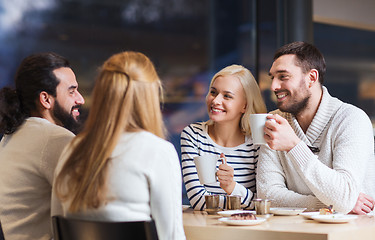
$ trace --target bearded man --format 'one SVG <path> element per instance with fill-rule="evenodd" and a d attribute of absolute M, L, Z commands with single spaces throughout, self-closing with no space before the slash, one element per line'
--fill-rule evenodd
<path fill-rule="evenodd" d="M 268 118 L 276 121 L 267 121 L 264 129 L 267 146 L 263 146 L 260 152 L 257 171 L 257 189 L 258 197 L 272 199 L 272 205 L 276 207 L 305 207 L 312 211 L 332 205 L 336 211 L 344 213 L 352 212 L 358 214 L 365 214 L 370 212 L 374 209 L 375 180 L 374 139 L 372 125 L 368 116 L 360 109 L 331 96 L 323 83 L 326 66 L 324 58 L 318 49 L 313 45 L 303 42 L 294 42 L 281 47 L 275 54 L 273 63 L 269 73 L 272 80 L 271 89 L 276 95 L 278 109 Z"/>
<path fill-rule="evenodd" d="M 51 194 L 54 171 L 61 152 L 74 136 L 72 132 L 79 129 L 79 107 L 85 102 L 78 90 L 78 86 L 75 75 L 66 59 L 54 53 L 40 53 L 31 55 L 23 60 L 17 71 L 15 79 L 15 89 L 3 88 L 0 92 L 0 134 L 4 134 L 0 144 L 0 219 L 3 229 L 5 239 L 49 239 L 53 237 L 51 229 Z"/>

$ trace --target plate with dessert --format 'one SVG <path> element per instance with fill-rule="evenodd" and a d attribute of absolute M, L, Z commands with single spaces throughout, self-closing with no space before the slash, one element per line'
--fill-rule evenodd
<path fill-rule="evenodd" d="M 256 213 L 255 211 L 247 210 L 227 210 L 223 211 L 220 211 L 216 213 L 224 217 L 231 217 L 231 215 L 241 213 L 251 213 L 255 215 Z"/>
<path fill-rule="evenodd" d="M 288 216 L 297 215 L 303 212 L 307 208 L 301 208 L 283 207 L 278 207 L 276 208 L 270 208 L 270 212 L 275 215 L 279 215 Z"/>
<path fill-rule="evenodd" d="M 317 214 L 310 216 L 310 218 L 314 220 L 319 222 L 330 223 L 345 223 L 357 218 L 359 216 L 353 215 L 347 215 L 339 213 L 334 210 L 332 205 L 329 205 L 331 206 L 325 208 L 321 208 Z"/>
<path fill-rule="evenodd" d="M 319 212 L 303 212 L 299 214 L 301 216 L 308 219 L 314 219 L 311 217 L 315 216 L 322 215 L 329 215 L 336 214 L 338 213 L 334 210 L 332 205 L 331 205 L 328 207 L 319 209 Z"/>
<path fill-rule="evenodd" d="M 229 217 L 225 217 L 217 219 L 220 221 L 228 225 L 244 226 L 257 225 L 262 223 L 266 221 L 266 219 L 264 218 L 258 217 L 257 218 L 255 214 L 246 212 L 247 213 L 237 213 L 233 214 Z"/>
<path fill-rule="evenodd" d="M 299 213 L 299 215 L 307 219 L 313 219 L 312 216 L 323 215 L 329 215 L 336 214 L 338 213 L 334 210 L 332 205 L 328 206 L 329 207 L 319 209 L 319 211 L 307 212 L 305 212 Z"/>
<path fill-rule="evenodd" d="M 312 216 L 323 215 L 328 215 L 335 214 L 337 213 L 333 210 L 333 206 L 331 204 L 330 206 L 326 208 L 322 208 L 318 211 L 306 212 L 299 213 L 299 215 L 307 219 L 312 219 Z"/>

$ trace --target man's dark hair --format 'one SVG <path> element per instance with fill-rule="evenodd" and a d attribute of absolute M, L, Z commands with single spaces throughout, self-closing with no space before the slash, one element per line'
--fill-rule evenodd
<path fill-rule="evenodd" d="M 323 56 L 319 50 L 313 45 L 305 42 L 293 42 L 283 46 L 277 50 L 274 56 L 274 60 L 284 55 L 291 54 L 296 56 L 296 65 L 302 68 L 303 73 L 306 73 L 312 69 L 316 69 L 319 73 L 319 83 L 323 84 L 325 72 L 326 72 L 326 65 L 325 60 Z"/>
<path fill-rule="evenodd" d="M 41 92 L 44 91 L 53 96 L 56 97 L 56 89 L 59 81 L 53 72 L 56 69 L 64 67 L 70 67 L 68 60 L 58 54 L 51 52 L 41 53 L 31 55 L 25 58 L 21 63 L 16 73 L 15 80 L 15 90 L 7 87 L 0 90 L 0 134 L 12 134 L 22 124 L 27 117 L 30 117 L 31 112 L 37 110 L 36 102 Z"/>

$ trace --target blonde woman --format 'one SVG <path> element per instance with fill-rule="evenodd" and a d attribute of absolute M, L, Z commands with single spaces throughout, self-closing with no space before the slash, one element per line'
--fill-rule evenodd
<path fill-rule="evenodd" d="M 164 129 L 160 107 L 161 83 L 152 63 L 144 54 L 136 52 L 124 52 L 113 55 L 103 65 L 93 91 L 92 106 L 84 129 L 72 142 L 61 157 L 55 173 L 54 191 L 61 201 L 64 215 L 77 218 L 110 221 L 137 221 L 155 219 L 159 239 L 185 239 L 182 223 L 181 190 L 181 175 L 178 157 L 173 145 L 164 139 Z"/>
<path fill-rule="evenodd" d="M 258 86 L 253 76 L 249 70 L 239 65 L 232 65 L 223 69 L 214 75 L 211 81 L 209 91 L 206 97 L 206 102 L 208 113 L 210 119 L 206 122 L 200 122 L 191 124 L 185 128 L 181 134 L 181 156 L 183 176 L 189 200 L 193 208 L 197 210 L 201 210 L 205 209 L 205 200 L 204 195 L 213 194 L 221 194 L 220 201 L 220 207 L 225 208 L 225 200 L 224 195 L 237 195 L 241 196 L 241 203 L 243 208 L 252 208 L 251 201 L 254 198 L 256 189 L 255 173 L 258 156 L 259 146 L 255 146 L 252 142 L 250 125 L 249 124 L 249 115 L 253 113 L 266 113 L 266 108 Z M 218 179 L 217 183 L 201 185 L 199 181 L 196 168 L 193 161 L 194 157 L 209 154 L 215 155 L 219 159 L 220 155 L 225 157 L 227 163 L 217 162 L 218 169 L 217 173 Z"/>

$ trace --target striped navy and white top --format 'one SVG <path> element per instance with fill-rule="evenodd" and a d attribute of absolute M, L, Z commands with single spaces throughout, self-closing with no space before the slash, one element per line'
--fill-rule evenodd
<path fill-rule="evenodd" d="M 253 145 L 251 136 L 246 137 L 245 143 L 235 147 L 224 147 L 217 144 L 212 140 L 208 134 L 206 122 L 198 122 L 185 127 L 181 135 L 181 153 L 182 171 L 188 198 L 192 206 L 196 210 L 201 210 L 205 209 L 205 200 L 204 195 L 215 194 L 220 194 L 220 207 L 224 209 L 226 203 L 225 198 L 226 192 L 221 188 L 219 182 L 202 185 L 200 184 L 196 168 L 193 160 L 195 156 L 207 154 L 212 154 L 217 155 L 219 159 L 221 153 L 225 154 L 229 166 L 233 167 L 234 171 L 234 181 L 236 181 L 236 185 L 231 195 L 237 195 L 241 196 L 242 204 L 242 208 L 253 208 L 252 201 L 255 195 L 256 189 L 256 169 L 258 158 L 259 146 Z M 217 167 L 222 163 L 218 160 Z"/>

